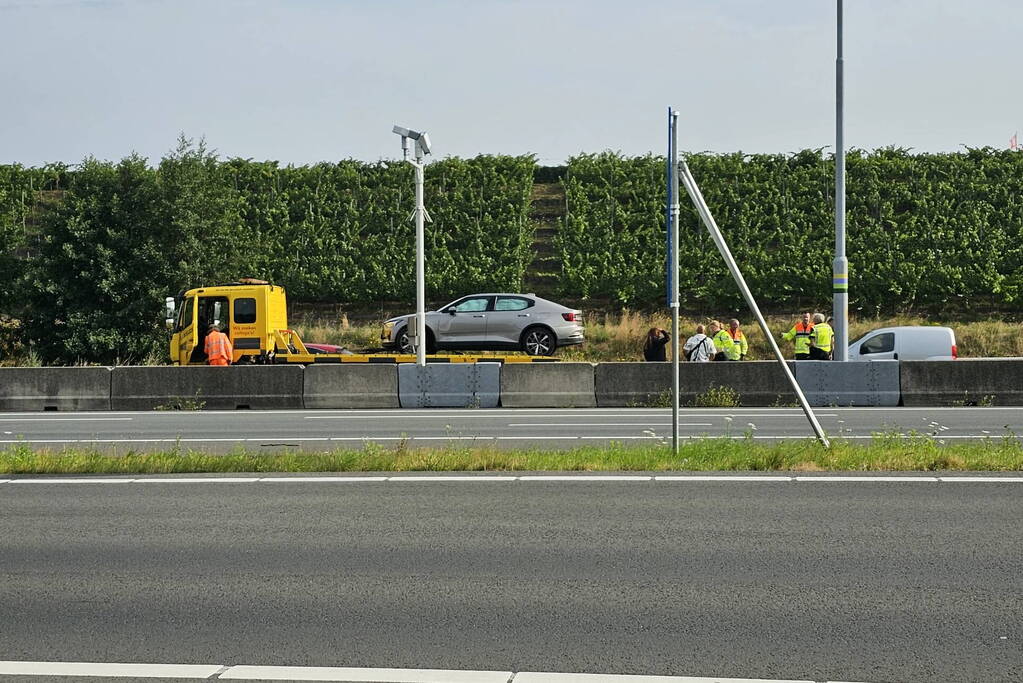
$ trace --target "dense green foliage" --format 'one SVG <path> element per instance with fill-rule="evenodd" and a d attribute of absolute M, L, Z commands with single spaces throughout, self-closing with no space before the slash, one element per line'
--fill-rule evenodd
<path fill-rule="evenodd" d="M 24 190 L 26 170 L 1 166 L 4 194 L 0 196 L 0 255 L 4 260 L 4 285 L 20 286 L 19 294 L 0 301 L 0 311 L 19 316 L 36 355 L 46 362 L 136 362 L 165 351 L 166 336 L 161 317 L 164 296 L 192 287 L 255 275 L 284 285 L 296 300 L 350 302 L 414 300 L 414 224 L 408 219 L 414 207 L 413 171 L 408 164 L 345 162 L 281 168 L 275 162 L 218 161 L 205 147 L 182 138 L 177 149 L 152 169 L 143 158 L 129 157 L 116 164 L 88 159 L 65 176 L 58 200 L 44 203 L 39 191 Z M 534 158 L 481 156 L 471 160 L 449 159 L 430 164 L 426 169 L 427 203 L 433 221 L 427 232 L 427 284 L 432 298 L 453 298 L 469 290 L 518 288 L 531 255 L 532 228 L 528 220 Z M 30 226 L 24 216 L 37 213 Z"/>
<path fill-rule="evenodd" d="M 847 247 L 851 263 L 851 308 L 871 313 L 912 308 L 951 308 L 967 301 L 1003 308 L 1016 306 L 1023 292 L 1023 154 L 987 149 L 951 154 L 911 154 L 904 150 L 884 149 L 870 154 L 854 150 L 847 158 Z M 792 155 L 690 154 L 686 160 L 751 287 L 764 305 L 771 307 L 811 305 L 829 299 L 834 238 L 834 164 L 817 150 Z M 664 298 L 665 249 L 663 204 L 665 165 L 663 157 L 624 158 L 614 153 L 578 156 L 570 160 L 565 182 L 568 211 L 555 242 L 564 267 L 562 294 L 652 304 Z M 683 190 L 681 200 L 680 285 L 686 307 L 736 307 L 741 302 L 737 290 Z"/>
<path fill-rule="evenodd" d="M 414 299 L 413 169 L 406 163 L 345 161 L 297 167 L 238 159 L 222 161 L 185 139 L 154 168 L 136 156 L 114 163 L 89 159 L 75 167 L 0 167 L 0 354 L 16 333 L 30 342 L 42 362 L 116 362 L 165 353 L 160 313 L 164 296 L 192 286 L 256 275 L 286 286 L 293 301 L 350 303 L 393 302 L 408 306 Z M 660 307 L 664 296 L 664 158 L 604 154 L 575 156 L 566 167 L 539 169 L 533 156 L 438 160 L 426 168 L 426 200 L 433 222 L 427 226 L 427 289 L 430 300 L 443 300 L 474 291 L 520 289 L 533 257 L 530 200 L 534 179 L 564 184 L 567 208 L 552 245 L 562 269 L 554 296 L 647 308 Z M 950 154 L 912 154 L 899 148 L 848 154 L 848 250 L 851 262 L 851 309 L 868 314 L 910 309 L 954 311 L 968 305 L 1013 310 L 1023 296 L 1023 154 L 987 149 Z M 819 306 L 830 299 L 834 184 L 832 159 L 811 149 L 793 155 L 691 154 L 687 161 L 762 306 L 774 309 Z M 738 292 L 684 193 L 680 284 L 686 309 L 722 312 L 741 306 Z"/>

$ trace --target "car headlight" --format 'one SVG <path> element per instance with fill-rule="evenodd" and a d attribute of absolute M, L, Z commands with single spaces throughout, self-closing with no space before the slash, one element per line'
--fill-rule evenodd
<path fill-rule="evenodd" d="M 393 321 L 388 321 L 383 324 L 382 335 L 380 336 L 389 336 L 393 329 L 396 323 Z"/>

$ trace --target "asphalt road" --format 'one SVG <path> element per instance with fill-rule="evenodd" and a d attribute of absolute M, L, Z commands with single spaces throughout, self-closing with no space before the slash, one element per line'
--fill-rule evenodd
<path fill-rule="evenodd" d="M 188 482 L 152 481 L 130 483 L 0 483 L 0 660 L 397 667 L 523 671 L 564 671 L 849 681 L 985 682 L 1023 679 L 1023 524 L 1023 483 L 859 481 L 504 481 Z"/>
<path fill-rule="evenodd" d="M 39 413 L 0 413 L 0 445 L 22 442 L 45 445 L 82 443 L 138 449 L 164 449 L 177 442 L 190 448 L 224 452 L 241 443 L 254 448 L 291 446 L 316 449 L 358 445 L 367 441 L 387 443 L 404 439 L 423 445 L 476 441 L 507 447 L 571 448 L 584 443 L 637 443 L 671 441 L 671 410 L 646 409 L 555 409 L 294 411 Z M 993 438 L 1023 433 L 1023 408 L 820 408 L 816 412 L 827 433 L 851 439 L 871 439 L 874 432 L 933 434 L 946 443 L 957 440 Z M 680 419 L 681 434 L 690 437 L 730 435 L 742 439 L 748 431 L 754 439 L 807 438 L 813 436 L 802 410 L 789 408 L 707 409 L 683 409 Z"/>

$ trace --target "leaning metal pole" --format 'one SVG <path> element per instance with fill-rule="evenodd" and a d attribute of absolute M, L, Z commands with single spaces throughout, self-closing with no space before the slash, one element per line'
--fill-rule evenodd
<path fill-rule="evenodd" d="M 670 278 L 672 283 L 671 302 L 672 329 L 671 336 L 672 360 L 672 435 L 673 455 L 679 456 L 679 406 L 680 402 L 679 353 L 680 348 L 679 339 L 679 222 L 680 210 L 678 192 L 677 131 L 678 113 L 669 108 L 669 124 L 671 131 L 669 146 L 670 165 L 668 194 L 669 208 L 669 226 L 671 241 Z"/>
<path fill-rule="evenodd" d="M 845 166 L 844 131 L 843 28 L 843 0 L 837 0 L 836 107 L 835 183 L 835 257 L 833 261 L 833 313 L 835 336 L 833 341 L 834 357 L 835 361 L 848 361 L 848 261 L 845 250 Z"/>
<path fill-rule="evenodd" d="M 731 253 L 723 236 L 706 203 L 698 186 L 692 176 L 687 164 L 684 159 L 680 163 L 681 179 L 704 224 L 708 230 L 728 267 L 748 306 L 754 314 L 761 328 L 796 395 L 804 412 L 818 439 L 826 448 L 830 448 L 830 444 L 822 428 L 785 360 Z"/>

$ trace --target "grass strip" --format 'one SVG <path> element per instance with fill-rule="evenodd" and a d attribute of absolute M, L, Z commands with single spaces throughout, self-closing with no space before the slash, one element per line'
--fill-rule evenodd
<path fill-rule="evenodd" d="M 35 449 L 26 444 L 10 445 L 0 452 L 0 474 L 124 474 L 272 472 L 547 471 L 1023 471 L 1023 445 L 1015 435 L 967 442 L 946 443 L 929 436 L 897 436 L 880 434 L 868 442 L 833 441 L 831 450 L 825 450 L 811 439 L 763 443 L 748 439 L 710 438 L 682 443 L 679 456 L 674 458 L 669 447 L 663 444 L 584 446 L 569 450 L 526 449 L 504 450 L 489 446 L 457 445 L 435 448 L 411 448 L 403 442 L 391 448 L 368 442 L 364 448 L 323 451 L 286 450 L 262 453 L 240 447 L 222 455 L 176 447 L 164 451 L 142 452 L 130 450 L 122 453 L 90 448 Z"/>

